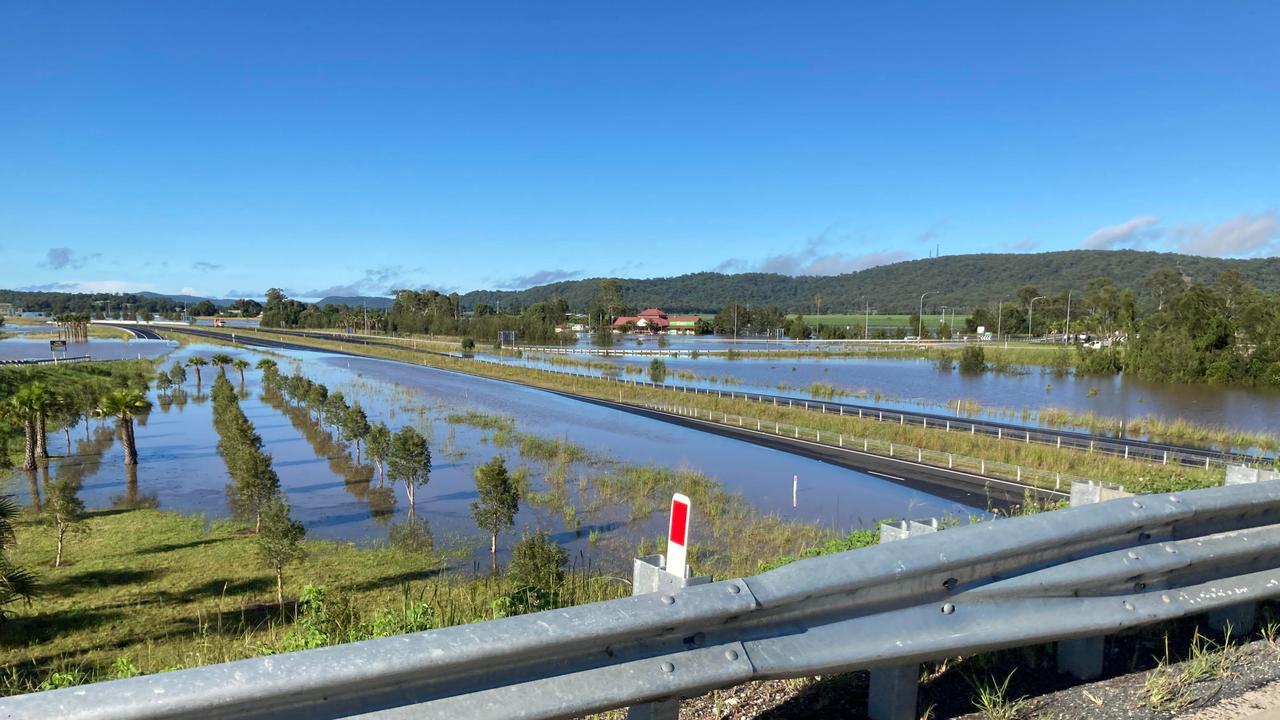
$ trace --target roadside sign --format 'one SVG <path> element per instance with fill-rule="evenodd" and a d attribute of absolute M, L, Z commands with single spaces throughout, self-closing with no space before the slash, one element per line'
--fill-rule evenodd
<path fill-rule="evenodd" d="M 690 520 L 690 501 L 688 497 L 676 492 L 672 498 L 666 558 L 666 572 L 684 578 L 687 573 L 687 544 Z"/>
<path fill-rule="evenodd" d="M 65 352 L 66 350 L 67 342 L 64 340 L 51 340 L 49 341 L 51 352 Z"/>

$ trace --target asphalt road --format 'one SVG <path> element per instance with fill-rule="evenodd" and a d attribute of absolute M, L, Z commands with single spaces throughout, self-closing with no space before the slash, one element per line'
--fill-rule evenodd
<path fill-rule="evenodd" d="M 1205 467 L 1207 462 L 1236 459 L 1252 461 L 1255 459 L 1206 448 L 1108 436 L 1064 429 L 1037 428 L 1001 421 L 968 419 L 950 415 L 916 411 L 888 410 L 872 405 L 805 399 L 762 393 L 708 390 L 672 384 L 657 384 L 635 381 L 638 385 L 739 399 L 771 405 L 786 405 L 821 413 L 859 416 L 863 418 L 915 426 L 943 428 L 998 438 L 1010 439 L 1158 462 L 1197 467 Z M 265 329 L 260 331 L 285 336 L 291 335 L 366 346 L 384 346 L 415 353 L 457 357 L 448 353 L 411 347 L 400 343 L 361 337 L 317 332 Z M 584 378 L 597 376 L 581 374 Z"/>
<path fill-rule="evenodd" d="M 738 428 L 557 390 L 552 390 L 516 381 L 498 379 L 462 371 L 434 369 L 520 385 L 568 398 L 714 434 L 871 474 L 902 485 L 974 507 L 984 507 L 1004 510 L 1023 503 L 1028 490 L 1043 499 L 1064 499 L 1067 494 L 997 479 L 925 465 L 907 460 L 891 458 Z M 322 352 L 381 360 L 385 358 L 354 351 L 321 349 L 282 339 L 271 339 L 250 335 L 237 335 L 234 343 L 252 347 Z M 226 334 L 188 327 L 166 327 L 162 331 L 228 341 Z"/>

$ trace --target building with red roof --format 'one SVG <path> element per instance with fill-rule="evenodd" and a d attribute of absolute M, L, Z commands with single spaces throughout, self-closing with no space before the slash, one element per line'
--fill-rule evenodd
<path fill-rule="evenodd" d="M 631 332 L 655 334 L 662 333 L 685 334 L 693 334 L 697 332 L 697 327 L 700 320 L 699 316 L 693 315 L 670 316 L 663 310 L 656 308 L 651 308 L 641 311 L 638 315 L 630 316 L 620 316 L 614 320 L 612 327 L 615 332 Z"/>

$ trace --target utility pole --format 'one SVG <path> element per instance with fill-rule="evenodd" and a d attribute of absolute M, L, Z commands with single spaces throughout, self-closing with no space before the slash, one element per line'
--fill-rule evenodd
<path fill-rule="evenodd" d="M 869 340 L 869 302 L 864 295 L 863 297 L 864 303 L 864 341 Z"/>

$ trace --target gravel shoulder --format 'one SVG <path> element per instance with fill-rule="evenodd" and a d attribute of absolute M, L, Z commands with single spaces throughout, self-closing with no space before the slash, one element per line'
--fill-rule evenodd
<path fill-rule="evenodd" d="M 1240 641 L 1225 642 L 1191 619 L 1108 639 L 1103 680 L 1084 683 L 1056 671 L 1053 645 L 1035 646 L 923 666 L 918 716 L 932 720 L 1066 720 L 1085 717 L 1106 720 L 1280 720 L 1280 636 L 1256 633 Z M 836 718 L 866 719 L 867 671 L 832 676 L 751 683 L 683 701 L 681 719 L 712 720 L 786 720 Z M 983 712 L 975 704 L 978 686 L 996 687 L 1008 677 L 1007 690 L 1002 699 Z M 623 718 L 625 713 L 608 713 L 599 718 Z"/>

